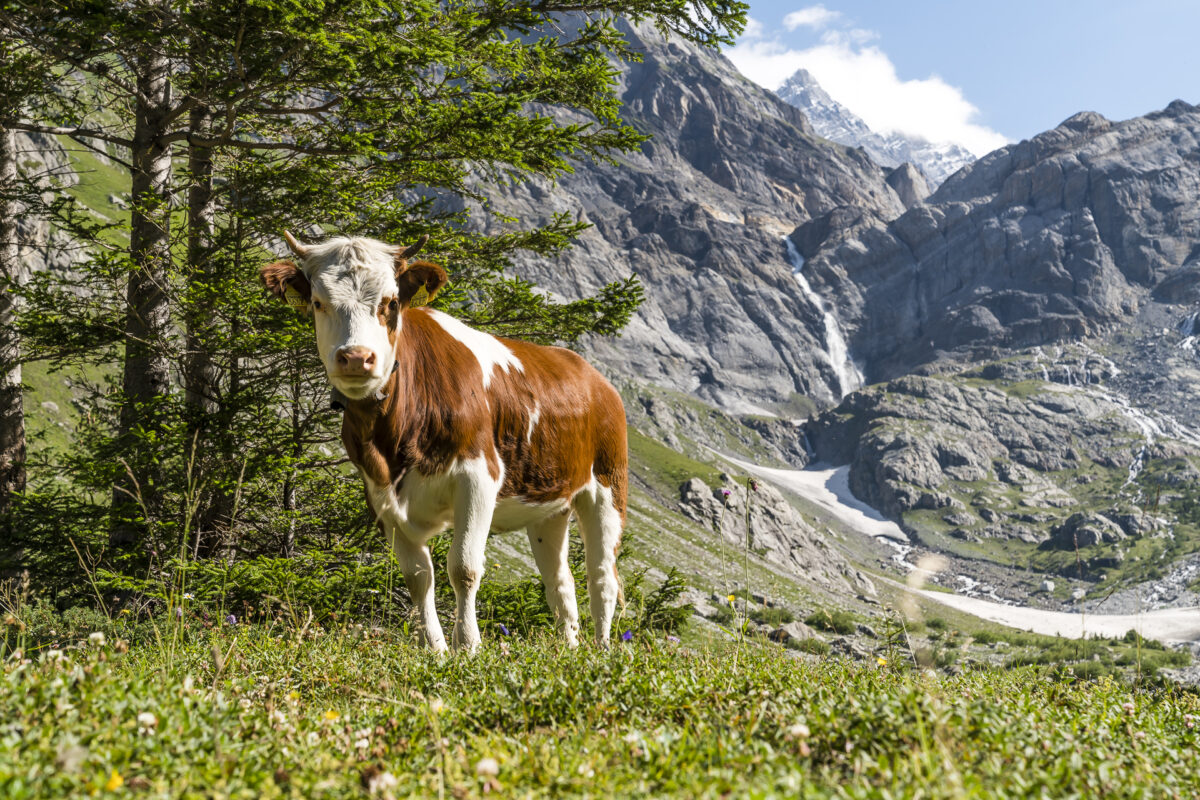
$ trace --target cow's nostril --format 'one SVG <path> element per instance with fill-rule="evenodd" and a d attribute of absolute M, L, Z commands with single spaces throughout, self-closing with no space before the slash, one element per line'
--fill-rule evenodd
<path fill-rule="evenodd" d="M 359 347 L 349 347 L 338 350 L 336 354 L 336 362 L 340 370 L 347 373 L 368 372 L 372 369 L 376 362 L 376 355 L 370 349 Z"/>

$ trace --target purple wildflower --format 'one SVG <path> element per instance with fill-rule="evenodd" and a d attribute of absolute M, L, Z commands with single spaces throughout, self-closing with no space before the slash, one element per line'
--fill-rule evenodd
<path fill-rule="evenodd" d="M 727 498 L 730 496 L 731 492 L 728 488 L 723 488 L 720 490 L 722 497 Z"/>
<path fill-rule="evenodd" d="M 183 615 L 183 611 L 182 607 L 175 607 L 175 615 L 176 619 L 181 619 Z"/>
<path fill-rule="evenodd" d="M 631 630 L 625 630 L 621 635 L 621 640 L 627 642 L 632 640 L 633 634 Z"/>
<path fill-rule="evenodd" d="M 225 623 L 229 625 L 237 625 L 237 619 L 235 615 L 231 613 L 225 617 Z"/>
<path fill-rule="evenodd" d="M 679 643 L 680 640 L 679 637 L 672 635 L 667 635 L 666 638 L 667 641 L 673 643 Z"/>
<path fill-rule="evenodd" d="M 510 630 L 502 623 L 497 623 L 497 627 L 498 627 L 502 635 L 507 636 L 511 636 Z"/>

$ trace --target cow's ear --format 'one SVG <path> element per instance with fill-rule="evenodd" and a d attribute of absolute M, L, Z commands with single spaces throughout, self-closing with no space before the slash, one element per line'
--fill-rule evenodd
<path fill-rule="evenodd" d="M 447 272 L 440 266 L 428 261 L 418 261 L 413 263 L 397 276 L 398 292 L 397 298 L 403 307 L 413 307 L 430 303 L 448 281 Z"/>
<path fill-rule="evenodd" d="M 261 267 L 259 271 L 261 280 L 270 293 L 298 310 L 306 309 L 311 299 L 311 284 L 293 261 L 278 261 Z"/>

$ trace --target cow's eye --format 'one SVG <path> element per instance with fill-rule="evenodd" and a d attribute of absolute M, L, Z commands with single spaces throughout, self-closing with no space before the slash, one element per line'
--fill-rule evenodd
<path fill-rule="evenodd" d="M 322 311 L 323 307 L 322 303 L 318 300 L 314 299 L 312 302 L 312 306 L 314 311 Z"/>

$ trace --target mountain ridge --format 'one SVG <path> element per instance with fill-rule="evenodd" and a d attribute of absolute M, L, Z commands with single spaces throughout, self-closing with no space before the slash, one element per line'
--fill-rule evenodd
<path fill-rule="evenodd" d="M 880 165 L 894 168 L 906 163 L 914 164 L 929 182 L 931 188 L 935 188 L 963 167 L 975 161 L 976 156 L 961 146 L 948 142 L 935 143 L 900 133 L 881 134 L 873 130 L 859 117 L 828 94 L 810 72 L 800 68 L 774 92 L 782 99 L 803 111 L 818 135 L 852 147 L 861 147 Z"/>

